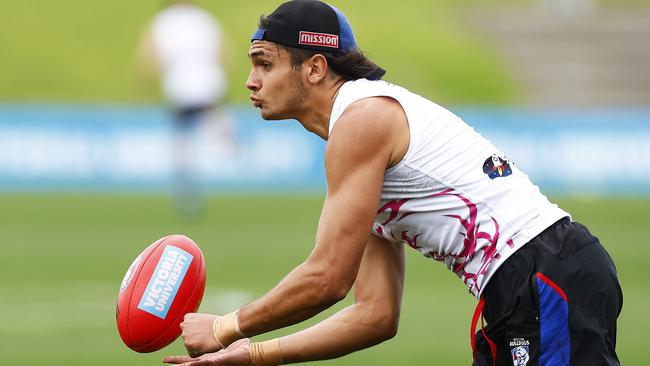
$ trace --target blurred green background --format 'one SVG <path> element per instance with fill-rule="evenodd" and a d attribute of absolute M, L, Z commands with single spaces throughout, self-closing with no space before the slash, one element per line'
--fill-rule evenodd
<path fill-rule="evenodd" d="M 153 240 L 171 233 L 183 233 L 195 239 L 205 253 L 209 279 L 201 311 L 224 313 L 264 293 L 310 253 L 323 195 L 218 195 L 211 198 L 207 215 L 196 221 L 183 220 L 173 211 L 167 196 L 127 194 L 123 195 L 70 193 L 38 194 L 4 192 L 0 194 L 0 248 L 0 363 L 10 365 L 156 365 L 164 355 L 184 352 L 180 341 L 164 350 L 146 355 L 133 353 L 122 344 L 115 327 L 114 308 L 121 278 L 135 256 Z M 115 0 L 106 2 L 21 0 L 0 2 L 0 101 L 8 103 L 39 102 L 145 103 L 160 101 L 157 85 L 139 82 L 135 74 L 134 52 L 140 32 L 164 2 Z M 345 11 L 351 21 L 361 48 L 389 72 L 387 78 L 444 104 L 518 105 L 523 89 L 488 39 L 459 22 L 458 14 L 477 3 L 466 0 L 427 1 L 423 0 L 393 1 L 331 1 Z M 400 332 L 396 338 L 384 344 L 326 364 L 339 365 L 469 365 L 471 361 L 468 334 L 469 322 L 475 303 L 460 281 L 443 267 L 410 250 Z M 650 198 L 559 197 L 553 199 L 599 236 L 617 264 L 625 298 L 619 325 L 618 351 L 623 365 L 646 365 L 649 361 L 644 333 L 650 324 L 645 314 L 650 306 L 647 281 L 650 273 L 643 260 L 650 257 L 650 237 L 646 229 Z M 228 66 L 230 81 L 228 96 L 234 103 L 246 102 L 248 93 L 243 86 L 249 67 L 246 51 L 259 14 L 271 12 L 280 1 L 249 2 L 229 1 L 202 1 L 220 20 L 230 43 Z M 609 0 L 604 6 L 618 6 L 622 2 Z M 643 1 L 626 1 L 635 7 Z"/>
<path fill-rule="evenodd" d="M 117 101 L 129 102 L 157 100 L 157 86 L 140 84 L 136 76 L 134 55 L 139 36 L 154 13 L 162 8 L 166 1 L 127 1 L 91 2 L 76 0 L 51 1 L 24 0 L 19 2 L 2 2 L 0 9 L 0 100 Z M 517 101 L 517 89 L 498 57 L 477 35 L 469 32 L 451 16 L 471 0 L 448 0 L 442 1 L 410 0 L 396 10 L 395 1 L 380 0 L 376 1 L 331 1 L 344 10 L 353 25 L 359 46 L 375 61 L 389 71 L 388 80 L 402 82 L 415 90 L 442 101 L 494 103 L 507 103 Z M 219 17 L 229 45 L 227 61 L 230 79 L 229 98 L 236 102 L 246 102 L 248 97 L 244 84 L 249 68 L 247 53 L 250 37 L 257 27 L 257 20 L 261 14 L 270 14 L 281 1 L 197 1 Z"/>

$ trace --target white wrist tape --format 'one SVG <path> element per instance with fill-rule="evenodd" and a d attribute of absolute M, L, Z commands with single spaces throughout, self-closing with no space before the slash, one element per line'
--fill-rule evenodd
<path fill-rule="evenodd" d="M 238 309 L 237 311 L 215 318 L 213 325 L 213 334 L 216 341 L 222 348 L 226 348 L 229 345 L 237 340 L 245 337 L 239 328 L 238 319 Z"/>

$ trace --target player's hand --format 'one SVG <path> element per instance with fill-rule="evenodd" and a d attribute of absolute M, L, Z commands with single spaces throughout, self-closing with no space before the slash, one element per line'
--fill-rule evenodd
<path fill-rule="evenodd" d="M 163 358 L 162 362 L 170 364 L 185 366 L 250 366 L 250 357 L 249 355 L 250 339 L 242 339 L 235 342 L 225 349 L 214 353 L 205 354 L 197 358 L 193 358 L 189 356 L 168 356 Z"/>
<path fill-rule="evenodd" d="M 218 316 L 209 314 L 189 313 L 185 315 L 184 320 L 180 325 L 182 332 L 182 337 L 189 356 L 193 357 L 197 357 L 207 353 L 219 351 L 222 347 L 216 340 L 213 333 L 213 322 Z"/>

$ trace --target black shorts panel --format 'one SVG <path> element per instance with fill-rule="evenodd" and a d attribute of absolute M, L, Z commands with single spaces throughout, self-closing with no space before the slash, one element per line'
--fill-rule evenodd
<path fill-rule="evenodd" d="M 514 359 L 521 353 L 528 353 L 529 359 L 525 366 L 541 366 L 562 364 L 562 346 L 566 346 L 571 365 L 620 365 L 615 351 L 616 339 L 616 321 L 622 307 L 622 294 L 613 262 L 596 237 L 592 236 L 583 225 L 563 219 L 551 226 L 511 256 L 492 277 L 483 294 L 485 301 L 484 316 L 487 322 L 485 333 L 497 346 L 497 365 L 511 366 L 516 364 Z M 489 347 L 480 330 L 477 334 L 477 365 L 493 365 Z M 562 337 L 558 325 L 549 327 L 549 308 L 553 319 L 564 319 L 568 324 L 568 344 L 561 338 L 549 337 L 549 329 L 560 332 L 556 337 Z M 556 307 L 563 306 L 562 296 L 566 297 L 568 320 Z M 554 361 L 549 361 L 549 354 L 554 351 Z M 557 341 L 549 349 L 549 339 Z M 543 292 L 540 300 L 540 285 Z"/>

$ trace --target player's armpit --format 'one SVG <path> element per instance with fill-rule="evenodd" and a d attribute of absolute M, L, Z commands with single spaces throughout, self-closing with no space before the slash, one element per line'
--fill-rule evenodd
<path fill-rule="evenodd" d="M 355 285 L 355 304 L 314 326 L 299 332 L 280 338 L 280 345 L 283 360 L 288 363 L 335 358 L 362 349 L 375 345 L 393 337 L 397 333 L 404 278 L 404 254 L 402 245 L 392 243 L 372 235 L 365 249 Z"/>

